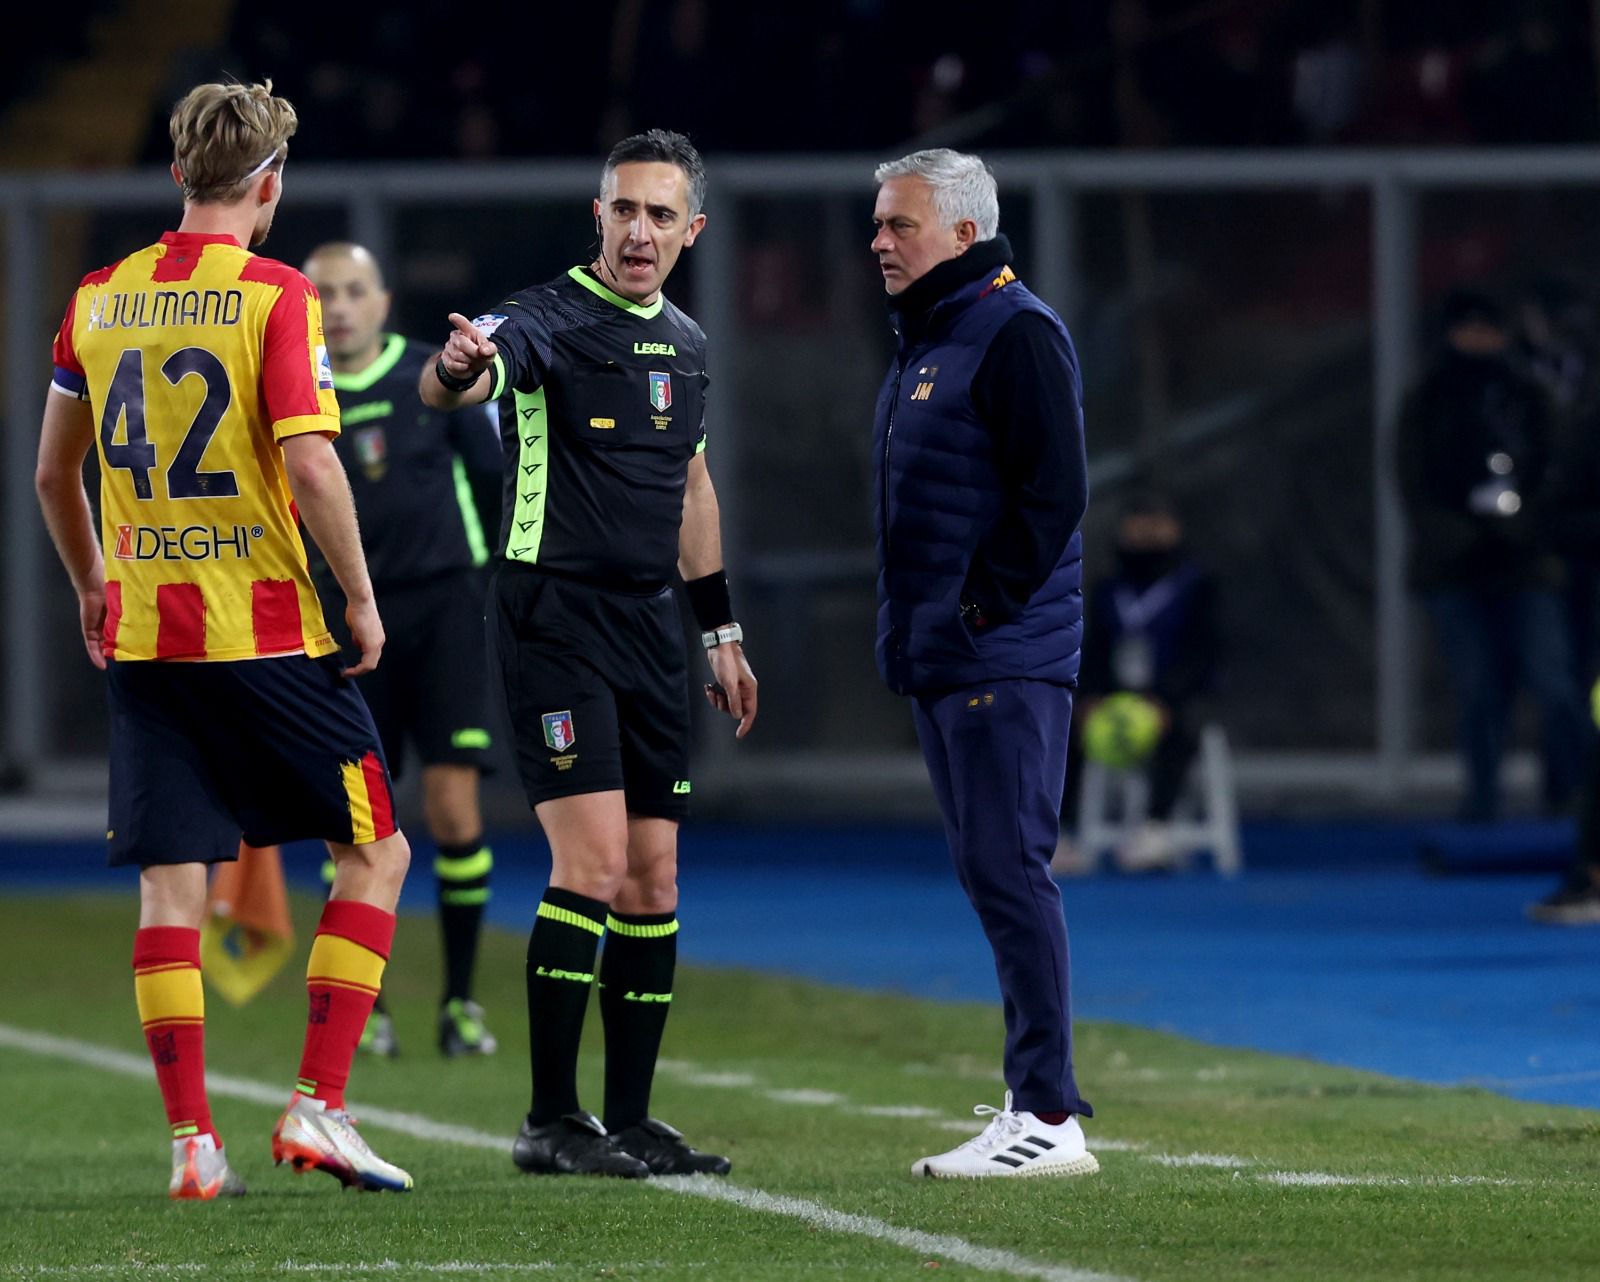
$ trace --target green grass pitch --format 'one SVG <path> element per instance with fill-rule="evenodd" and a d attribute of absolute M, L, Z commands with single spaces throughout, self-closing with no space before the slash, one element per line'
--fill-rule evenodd
<path fill-rule="evenodd" d="M 17 1045 L 35 1033 L 142 1057 L 128 961 L 137 908 L 131 895 L 9 896 L 0 905 L 0 1073 L 6 1104 L 0 1179 L 0 1278 L 469 1278 L 713 1280 L 1024 1277 L 1052 1282 L 1343 1279 L 1561 1282 L 1600 1278 L 1600 1115 L 1421 1085 L 1111 1025 L 1079 1026 L 1079 1076 L 1098 1113 L 1085 1128 L 1103 1169 L 1089 1178 L 946 1182 L 912 1179 L 909 1163 L 977 1131 L 974 1103 L 1000 1104 L 998 1011 L 838 989 L 747 973 L 688 968 L 681 973 L 654 1108 L 700 1146 L 732 1155 L 734 1176 L 712 1189 L 521 1177 L 509 1160 L 509 1141 L 528 1099 L 521 937 L 487 932 L 479 988 L 502 1048 L 491 1060 L 443 1062 L 432 1048 L 439 952 L 431 918 L 403 917 L 387 982 L 404 1052 L 397 1062 L 358 1061 L 350 1092 L 354 1110 L 401 1111 L 467 1130 L 433 1139 L 368 1120 L 363 1129 L 378 1152 L 415 1174 L 410 1196 L 344 1194 L 331 1179 L 271 1167 L 268 1139 L 277 1106 L 250 1093 L 263 1082 L 286 1102 L 298 1063 L 304 1000 L 299 974 L 316 905 L 297 899 L 298 959 L 258 1000 L 240 1010 L 208 997 L 210 1070 L 233 1080 L 232 1093 L 213 1098 L 218 1123 L 250 1195 L 235 1202 L 173 1205 L 164 1198 L 168 1145 L 153 1080 Z M 588 1101 L 599 1101 L 601 1029 L 592 1010 L 583 1080 Z"/>

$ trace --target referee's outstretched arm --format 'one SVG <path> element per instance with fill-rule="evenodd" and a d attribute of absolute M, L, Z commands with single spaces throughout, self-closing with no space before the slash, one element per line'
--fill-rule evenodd
<path fill-rule="evenodd" d="M 721 574 L 723 568 L 718 503 L 703 452 L 692 459 L 688 468 L 679 549 L 679 572 L 686 583 Z M 757 711 L 757 681 L 737 640 L 711 646 L 706 652 L 714 680 L 703 688 L 711 706 L 737 719 L 736 737 L 742 739 L 752 727 Z"/>
<path fill-rule="evenodd" d="M 487 401 L 490 397 L 493 380 L 482 376 L 489 368 L 498 352 L 496 345 L 466 317 L 458 313 L 450 313 L 449 318 L 454 328 L 437 360 L 424 368 L 419 380 L 419 395 L 424 403 L 436 409 L 450 410 Z"/>

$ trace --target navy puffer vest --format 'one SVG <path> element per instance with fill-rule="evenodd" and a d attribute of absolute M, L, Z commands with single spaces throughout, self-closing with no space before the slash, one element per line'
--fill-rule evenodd
<path fill-rule="evenodd" d="M 976 547 L 1001 510 L 1002 496 L 990 429 L 978 418 L 971 386 L 993 339 L 1006 322 L 1025 309 L 1044 314 L 1067 335 L 1057 315 L 1003 268 L 959 287 L 931 307 L 914 326 L 900 325 L 900 349 L 880 391 L 875 412 L 876 525 L 879 566 L 877 660 L 881 677 L 896 694 L 925 694 L 1000 679 L 1028 678 L 1071 686 L 1077 679 L 1082 626 L 1081 533 L 1074 533 L 1052 573 L 1017 617 L 973 635 L 961 621 L 958 597 Z M 1073 388 L 1074 407 L 1081 406 L 1081 388 Z"/>

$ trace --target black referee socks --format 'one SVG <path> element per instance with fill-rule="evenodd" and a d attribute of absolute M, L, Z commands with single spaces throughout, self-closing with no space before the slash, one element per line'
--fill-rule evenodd
<path fill-rule="evenodd" d="M 461 844 L 440 844 L 434 864 L 445 967 L 444 1001 L 471 999 L 472 979 L 482 919 L 490 894 L 489 883 L 493 862 L 492 851 L 480 838 Z"/>
<path fill-rule="evenodd" d="M 527 953 L 527 988 L 533 1093 L 530 1117 L 534 1126 L 547 1124 L 579 1109 L 576 1074 L 580 1037 L 594 976 L 595 957 L 606 918 L 607 904 L 564 889 L 548 887 L 539 906 Z"/>
<path fill-rule="evenodd" d="M 679 926 L 674 913 L 660 914 L 609 914 L 606 919 L 607 934 L 600 972 L 600 1004 L 606 1039 L 604 1125 L 613 1135 L 646 1118 L 658 1053 L 672 998 Z"/>

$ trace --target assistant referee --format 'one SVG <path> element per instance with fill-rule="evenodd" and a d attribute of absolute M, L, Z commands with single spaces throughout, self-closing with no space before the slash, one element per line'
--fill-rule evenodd
<path fill-rule="evenodd" d="M 332 241 L 313 250 L 303 268 L 323 300 L 325 336 L 344 430 L 334 443 L 353 491 L 367 561 L 392 633 L 382 668 L 361 677 L 361 687 L 383 740 L 386 758 L 396 779 L 402 774 L 408 747 L 420 758 L 424 818 L 438 851 L 433 862 L 445 973 L 437 1024 L 438 1050 L 448 1056 L 492 1054 L 497 1045 L 473 996 L 473 974 L 494 857 L 484 838 L 479 799 L 479 775 L 488 769 L 488 678 L 483 640 L 486 546 L 482 529 L 498 526 L 501 449 L 492 414 L 481 406 L 445 414 L 419 404 L 413 394 L 421 369 L 430 367 L 436 353 L 427 346 L 384 331 L 391 303 L 379 263 L 366 247 Z M 362 1037 L 361 1050 L 389 1056 L 399 1050 L 393 1022 L 380 997 Z M 312 561 L 313 577 L 334 621 L 342 615 L 343 599 L 319 554 Z"/>
<path fill-rule="evenodd" d="M 684 136 L 654 129 L 622 141 L 609 154 L 593 209 L 600 250 L 591 264 L 515 294 L 473 321 L 452 313 L 453 334 L 418 383 L 423 402 L 440 409 L 498 399 L 506 460 L 502 520 L 488 610 L 524 786 L 552 848 L 552 879 L 538 908 L 526 958 L 534 1094 L 512 1154 L 525 1172 L 623 1175 L 727 1173 L 729 1160 L 691 1149 L 676 1130 L 648 1115 L 650 1088 L 672 992 L 677 940 L 677 831 L 691 793 L 686 659 L 671 579 L 681 572 L 715 679 L 705 696 L 747 733 L 756 716 L 756 681 L 744 658 L 723 569 L 716 498 L 705 461 L 706 340 L 701 328 L 660 293 L 680 254 L 704 229 L 705 166 Z M 575 1064 L 601 935 L 608 937 L 598 971 L 606 1047 L 604 1123 L 579 1107 Z"/>

